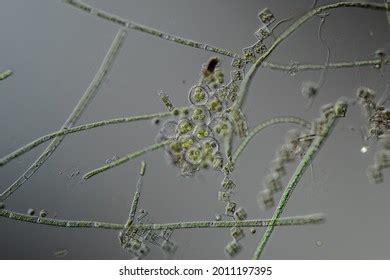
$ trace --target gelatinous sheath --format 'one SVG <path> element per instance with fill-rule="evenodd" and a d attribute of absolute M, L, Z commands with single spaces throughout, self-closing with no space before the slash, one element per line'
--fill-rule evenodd
<path fill-rule="evenodd" d="M 307 121 L 303 119 L 296 117 L 278 117 L 267 120 L 261 123 L 252 130 L 250 131 L 248 135 L 241 143 L 234 153 L 232 157 L 232 161 L 233 165 L 235 163 L 242 152 L 254 137 L 265 128 L 273 125 L 276 124 L 291 123 L 298 124 L 307 128 L 310 128 L 310 123 Z"/>
<path fill-rule="evenodd" d="M 168 228 L 171 229 L 181 229 L 204 228 L 220 228 L 243 227 L 265 227 L 269 225 L 272 219 L 265 219 L 263 220 L 255 220 L 233 221 L 207 221 L 185 222 L 178 223 L 156 224 L 146 224 L 138 225 L 138 227 L 144 229 L 148 229 L 159 230 Z M 288 217 L 280 219 L 276 221 L 277 226 L 289 226 L 296 225 L 317 224 L 321 223 L 325 221 L 325 216 L 321 214 L 316 214 L 299 217 Z"/>
<path fill-rule="evenodd" d="M 145 173 L 145 171 L 146 165 L 144 161 L 142 161 L 141 166 L 140 172 L 140 176 L 139 176 L 136 188 L 136 191 L 133 198 L 132 204 L 131 204 L 129 217 L 126 223 L 125 228 L 129 228 L 133 223 L 134 219 L 137 209 L 141 193 L 141 191 L 143 183 L 143 177 Z"/>
<path fill-rule="evenodd" d="M 322 132 L 322 134 L 316 136 L 312 143 L 306 152 L 288 183 L 276 209 L 272 217 L 272 221 L 268 226 L 259 244 L 256 249 L 254 254 L 253 259 L 259 259 L 274 229 L 274 224 L 280 217 L 286 205 L 289 198 L 305 172 L 312 162 L 335 125 L 337 120 L 339 117 L 334 113 L 328 117 L 327 121 L 324 125 Z"/>
<path fill-rule="evenodd" d="M 103 126 L 115 124 L 126 123 L 137 121 L 146 120 L 157 118 L 161 118 L 173 115 L 173 112 L 165 112 L 159 113 L 146 115 L 142 115 L 130 117 L 118 118 L 110 119 L 97 122 L 91 123 L 86 124 L 69 128 L 59 130 L 40 137 L 33 141 L 25 145 L 4 157 L 0 159 L 0 167 L 6 164 L 12 160 L 18 157 L 40 145 L 56 137 L 74 133 L 91 129 Z M 183 107 L 179 109 L 184 109 Z"/>
<path fill-rule="evenodd" d="M 375 10 L 386 10 L 386 6 L 382 4 L 363 2 L 340 2 L 337 3 L 321 6 L 310 10 L 297 20 L 291 25 L 282 33 L 276 39 L 273 43 L 264 54 L 259 57 L 252 65 L 249 69 L 242 82 L 241 83 L 239 92 L 238 96 L 237 105 L 241 108 L 244 102 L 250 86 L 251 82 L 257 71 L 260 66 L 264 61 L 273 51 L 281 43 L 293 33 L 300 28 L 303 24 L 316 15 L 320 14 L 329 10 L 339 8 L 363 8 Z"/>
<path fill-rule="evenodd" d="M 118 16 L 101 10 L 95 9 L 85 4 L 80 1 L 64 0 L 64 2 L 71 5 L 92 15 L 95 15 L 103 19 L 107 20 L 125 27 L 155 36 L 162 38 L 166 40 L 200 49 L 202 49 L 223 55 L 233 57 L 234 53 L 230 51 L 226 50 L 203 43 L 180 37 L 172 35 L 168 33 L 149 27 L 143 25 L 129 20 L 124 19 Z"/>
<path fill-rule="evenodd" d="M 374 66 L 381 63 L 388 65 L 390 64 L 390 59 L 385 59 L 383 62 L 379 59 L 375 59 L 373 60 L 365 60 L 349 62 L 331 62 L 326 65 L 310 64 L 303 64 L 299 62 L 295 67 L 298 72 L 305 71 L 311 71 L 324 70 L 325 68 L 330 69 L 340 69 L 358 67 Z M 260 67 L 265 67 L 274 70 L 278 70 L 288 72 L 295 66 L 278 64 L 271 62 L 263 61 Z"/>
<path fill-rule="evenodd" d="M 108 73 L 126 37 L 127 32 L 121 28 L 116 35 L 100 67 L 94 78 L 76 106 L 73 111 L 65 122 L 61 129 L 70 128 L 75 124 L 89 104 L 93 99 Z M 44 163 L 52 154 L 61 143 L 65 136 L 63 135 L 55 138 L 48 146 L 45 150 L 24 173 L 5 190 L 0 196 L 0 201 L 4 201 L 24 184 Z"/>
<path fill-rule="evenodd" d="M 239 57 L 240 55 L 228 50 L 223 49 L 219 47 L 211 46 L 204 43 L 194 41 L 189 39 L 178 37 L 156 29 L 137 23 L 133 21 L 124 19 L 118 16 L 101 10 L 95 9 L 88 5 L 84 4 L 80 1 L 62 0 L 65 2 L 75 7 L 92 15 L 95 15 L 101 18 L 131 29 L 135 30 L 170 41 L 192 47 L 208 51 L 230 57 Z M 369 60 L 367 61 L 346 62 L 336 63 L 330 63 L 326 66 L 329 68 L 343 68 L 367 66 L 372 66 L 378 64 L 381 60 Z M 281 64 L 264 61 L 261 65 L 263 67 L 269 68 L 274 70 L 289 71 L 289 66 Z M 305 64 L 300 64 L 296 70 L 305 71 L 321 70 L 325 68 L 325 65 Z M 386 60 L 384 64 L 390 64 L 390 60 Z"/>
<path fill-rule="evenodd" d="M 100 173 L 108 170 L 124 163 L 137 157 L 144 155 L 145 153 L 159 149 L 171 143 L 171 140 L 167 140 L 156 144 L 154 144 L 145 148 L 129 154 L 121 158 L 101 167 L 91 171 L 85 174 L 83 177 L 86 180 Z"/>
<path fill-rule="evenodd" d="M 43 218 L 38 216 L 32 216 L 4 209 L 0 209 L 0 217 L 8 218 L 19 221 L 44 225 L 71 228 L 95 228 L 102 229 L 121 230 L 126 226 L 123 224 L 94 221 L 76 221 L 47 218 Z M 260 219 L 258 220 L 232 221 L 199 221 L 174 223 L 158 224 L 134 224 L 132 227 L 145 230 L 150 229 L 154 230 L 173 229 L 213 228 L 229 228 L 234 226 L 245 227 L 267 227 L 271 221 L 270 219 Z M 310 215 L 289 217 L 278 219 L 275 224 L 275 226 L 293 226 L 300 225 L 319 224 L 325 222 L 325 216 L 322 214 L 312 214 Z"/>
<path fill-rule="evenodd" d="M 24 222 L 34 223 L 39 224 L 53 226 L 73 228 L 75 227 L 82 228 L 92 228 L 115 229 L 123 229 L 123 224 L 107 223 L 103 222 L 87 221 L 74 221 L 55 219 L 48 218 L 44 218 L 37 216 L 32 216 L 3 209 L 0 209 L 0 216 Z"/>

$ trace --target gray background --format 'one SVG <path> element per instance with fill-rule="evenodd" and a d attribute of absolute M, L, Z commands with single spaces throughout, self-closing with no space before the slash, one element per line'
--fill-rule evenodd
<path fill-rule="evenodd" d="M 15 75 L 0 83 L 0 154 L 4 155 L 35 138 L 59 128 L 72 110 L 95 74 L 118 29 L 116 25 L 78 11 L 58 1 L 46 0 L 2 0 L 0 12 L 0 69 L 13 69 Z M 385 259 L 390 258 L 389 172 L 385 172 L 385 182 L 379 185 L 369 185 L 365 173 L 366 167 L 372 163 L 375 145 L 365 155 L 359 152 L 362 141 L 357 130 L 364 121 L 359 108 L 353 107 L 339 124 L 314 162 L 314 178 L 307 172 L 289 202 L 284 215 L 299 215 L 324 212 L 329 220 L 323 225 L 276 228 L 263 257 L 269 259 Z M 153 142 L 159 128 L 146 121 L 100 128 L 68 136 L 50 159 L 19 191 L 6 202 L 6 208 L 26 213 L 27 208 L 46 209 L 51 217 L 56 213 L 58 218 L 125 222 L 137 179 L 140 158 L 86 181 L 82 180 L 81 175 L 103 164 L 114 155 L 121 156 Z M 78 124 L 110 118 L 165 111 L 155 92 L 165 90 L 176 105 L 187 105 L 187 90 L 197 81 L 201 65 L 213 54 L 173 43 L 131 30 L 108 78 Z M 270 7 L 279 20 L 309 8 L 312 1 L 206 1 L 172 0 L 157 1 L 89 0 L 90 4 L 121 16 L 178 35 L 236 51 L 255 42 L 253 33 L 259 25 L 257 14 L 263 7 Z M 245 110 L 251 128 L 264 119 L 280 115 L 294 115 L 310 119 L 317 117 L 319 105 L 334 101 L 340 96 L 354 97 L 357 86 L 363 85 L 371 87 L 379 93 L 383 92 L 389 79 L 388 67 L 380 71 L 368 67 L 359 69 L 329 70 L 325 84 L 311 109 L 305 111 L 306 100 L 300 94 L 301 81 L 318 79 L 320 72 L 304 72 L 292 77 L 285 73 L 264 69 L 259 70 L 250 90 Z M 215 214 L 224 211 L 216 196 L 222 176 L 211 172 L 202 172 L 192 179 L 179 177 L 177 169 L 167 163 L 162 150 L 143 157 L 148 164 L 141 204 L 155 222 L 169 222 L 213 219 Z M 115 230 L 67 229 L 28 224 L 0 218 L 0 259 L 51 259 L 55 250 L 66 247 L 70 259 L 124 259 L 130 257 L 120 247 Z M 355 9 L 344 9 L 331 12 L 323 28 L 323 36 L 331 47 L 331 61 L 367 60 L 377 48 L 389 48 L 389 28 L 384 12 Z M 235 199 L 247 209 L 250 218 L 271 217 L 272 211 L 259 210 L 255 198 L 277 148 L 283 141 L 285 133 L 292 126 L 282 125 L 270 129 L 256 138 L 242 155 L 233 177 L 239 188 Z M 224 248 L 231 238 L 227 229 L 176 231 L 172 239 L 180 245 L 174 259 L 225 259 Z M 291 61 L 321 63 L 325 61 L 326 51 L 316 36 L 320 18 L 316 17 L 302 27 L 276 49 L 268 60 L 287 64 Z M 43 150 L 42 146 L 0 169 L 0 186 L 1 192 L 17 178 Z M 248 234 L 243 241 L 244 250 L 237 258 L 250 259 L 263 231 L 259 229 L 255 235 Z M 220 57 L 226 74 L 230 71 L 230 58 Z M 164 258 L 160 250 L 154 247 L 149 258 Z M 70 178 L 77 169 L 80 175 Z M 331 1 L 318 1 L 320 5 Z"/>

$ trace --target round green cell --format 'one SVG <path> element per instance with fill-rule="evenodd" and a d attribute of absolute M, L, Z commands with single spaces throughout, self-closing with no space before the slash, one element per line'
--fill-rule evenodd
<path fill-rule="evenodd" d="M 181 134 L 185 134 L 191 132 L 194 128 L 194 126 L 192 122 L 186 119 L 185 119 L 181 121 L 180 122 L 178 125 L 178 129 Z"/>
<path fill-rule="evenodd" d="M 191 163 L 192 164 L 200 164 L 202 161 L 202 153 L 199 147 L 192 147 L 187 151 L 186 156 L 187 161 Z"/>

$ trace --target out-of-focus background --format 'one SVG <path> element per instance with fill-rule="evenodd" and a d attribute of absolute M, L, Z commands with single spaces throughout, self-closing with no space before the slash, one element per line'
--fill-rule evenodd
<path fill-rule="evenodd" d="M 0 156 L 4 155 L 40 136 L 60 128 L 93 78 L 119 27 L 113 24 L 70 7 L 58 0 L 6 0 L 1 2 L 0 17 L 0 70 L 14 70 L 13 76 L 0 82 Z M 359 151 L 364 143 L 358 130 L 365 122 L 357 106 L 350 109 L 347 117 L 339 123 L 314 162 L 312 172 L 307 172 L 288 203 L 284 216 L 301 215 L 322 212 L 327 215 L 327 222 L 321 225 L 276 228 L 264 255 L 268 259 L 390 259 L 390 204 L 390 173 L 386 171 L 384 184 L 369 185 L 365 172 L 368 165 L 372 164 L 376 145 L 372 145 L 364 155 Z M 43 167 L 5 203 L 6 208 L 25 213 L 28 208 L 48 210 L 49 217 L 106 221 L 124 223 L 127 218 L 139 171 L 140 158 L 83 182 L 82 174 L 104 164 L 107 159 L 123 155 L 153 143 L 159 128 L 148 121 L 104 127 L 67 136 L 61 145 Z M 186 106 L 188 89 L 198 81 L 201 65 L 215 54 L 169 42 L 137 31 L 130 31 L 110 73 L 96 97 L 77 124 L 112 118 L 165 111 L 156 93 L 161 90 L 167 92 L 176 106 Z M 262 8 L 269 7 L 278 20 L 303 12 L 312 5 L 312 1 L 219 0 L 214 1 L 167 0 L 161 1 L 88 0 L 87 3 L 125 18 L 181 36 L 238 52 L 255 42 L 254 32 L 260 25 L 257 15 Z M 372 87 L 380 97 L 389 81 L 389 69 L 360 68 L 329 70 L 324 84 L 310 109 L 304 109 L 307 101 L 299 92 L 303 81 L 319 81 L 320 71 L 300 72 L 293 76 L 283 72 L 263 68 L 258 71 L 250 90 L 244 111 L 251 127 L 266 119 L 280 115 L 292 115 L 312 119 L 318 116 L 319 107 L 342 96 L 353 98 L 358 87 L 362 85 Z M 142 158 L 148 163 L 140 205 L 149 212 L 153 223 L 214 219 L 215 214 L 223 212 L 224 204 L 216 199 L 222 176 L 212 172 L 202 172 L 193 178 L 179 177 L 177 168 L 168 164 L 163 151 L 156 151 Z M 117 231 L 58 228 L 31 224 L 0 218 L 0 259 L 53 259 L 60 248 L 69 251 L 63 258 L 76 259 L 125 259 L 131 257 L 120 247 Z M 385 12 L 349 8 L 331 11 L 322 29 L 322 36 L 331 48 L 331 62 L 373 59 L 373 54 L 379 47 L 389 53 L 389 25 Z M 277 148 L 283 143 L 286 131 L 294 126 L 280 125 L 268 129 L 254 140 L 243 154 L 232 177 L 239 187 L 234 199 L 247 210 L 250 219 L 271 217 L 273 210 L 263 211 L 257 206 L 256 197 Z M 324 64 L 327 51 L 318 38 L 319 17 L 315 17 L 286 40 L 273 52 L 268 61 L 286 64 L 293 62 Z M 225 259 L 224 247 L 231 239 L 229 229 L 176 230 L 172 238 L 179 246 L 174 259 Z M 43 145 L 0 169 L 0 191 L 5 190 L 44 149 Z M 248 229 L 242 242 L 244 249 L 237 258 L 247 259 L 251 257 L 264 230 L 251 235 Z M 153 247 L 149 258 L 157 259 L 165 257 L 159 248 Z M 230 58 L 220 57 L 226 76 L 230 70 Z M 274 33 L 279 34 L 287 25 L 283 24 Z M 294 165 L 290 165 L 289 176 L 293 173 Z M 318 5 L 334 2 L 321 0 Z"/>

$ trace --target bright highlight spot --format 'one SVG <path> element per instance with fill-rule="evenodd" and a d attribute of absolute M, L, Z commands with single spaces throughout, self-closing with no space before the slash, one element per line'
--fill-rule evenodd
<path fill-rule="evenodd" d="M 361 151 L 360 149 L 361 153 L 365 154 L 368 150 L 368 147 L 366 146 L 361 147 Z"/>

